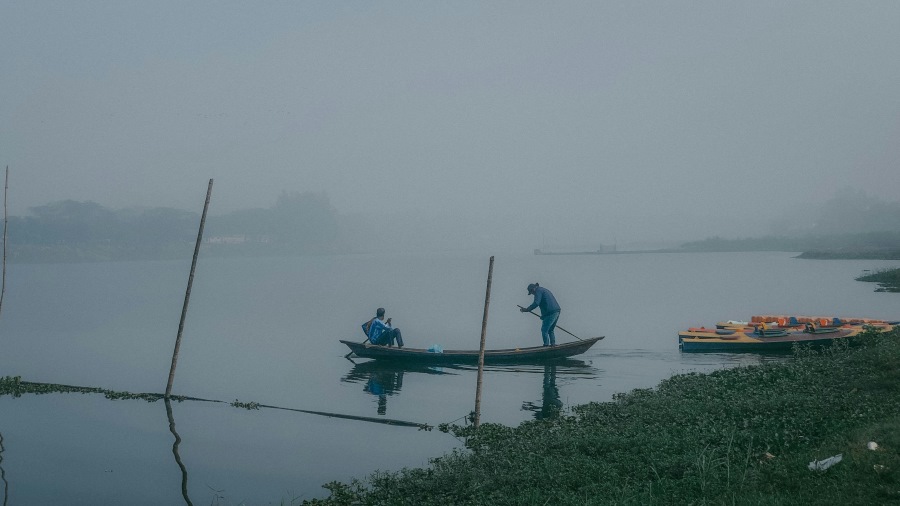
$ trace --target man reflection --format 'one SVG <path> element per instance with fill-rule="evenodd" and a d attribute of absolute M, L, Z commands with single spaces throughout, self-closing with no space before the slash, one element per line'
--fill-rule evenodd
<path fill-rule="evenodd" d="M 523 410 L 533 411 L 535 419 L 539 420 L 548 419 L 552 419 L 558 417 L 562 409 L 562 404 L 556 384 L 556 365 L 548 364 L 544 366 L 542 398 L 540 407 L 531 401 L 523 403 Z"/>
<path fill-rule="evenodd" d="M 386 371 L 380 370 L 371 372 L 367 382 L 364 387 L 364 391 L 378 397 L 378 402 L 377 413 L 380 415 L 386 415 L 386 410 L 387 396 L 398 392 L 402 389 L 403 371 Z"/>

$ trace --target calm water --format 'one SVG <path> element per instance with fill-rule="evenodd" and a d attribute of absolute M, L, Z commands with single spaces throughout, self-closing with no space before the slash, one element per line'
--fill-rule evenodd
<path fill-rule="evenodd" d="M 389 368 L 362 360 L 348 361 L 339 339 L 363 339 L 359 325 L 383 305 L 412 347 L 478 348 L 489 255 L 450 254 L 405 256 L 350 256 L 250 259 L 199 259 L 173 392 L 181 395 L 434 425 L 461 420 L 474 408 L 476 367 Z M 184 504 L 257 504 L 328 495 L 321 484 L 368 475 L 372 470 L 420 466 L 461 444 L 442 432 L 274 409 L 244 410 L 223 403 L 175 402 L 168 413 L 164 402 L 110 401 L 99 395 L 53 394 L 0 398 L 3 486 L 10 505 L 71 504 Z M 896 267 L 898 262 L 797 260 L 784 253 L 737 253 L 733 254 L 652 254 L 581 256 L 496 255 L 486 342 L 493 348 L 539 344 L 538 319 L 515 308 L 530 302 L 524 287 L 534 280 L 553 290 L 563 307 L 560 326 L 580 337 L 608 336 L 588 353 L 553 367 L 487 367 L 483 388 L 482 421 L 512 425 L 581 403 L 609 400 L 614 393 L 652 386 L 672 374 L 759 363 L 755 355 L 682 354 L 677 350 L 677 330 L 768 312 L 900 319 L 899 294 L 874 293 L 875 285 L 853 281 L 863 270 Z M 0 320 L 0 376 L 19 375 L 26 380 L 141 392 L 164 392 L 190 264 L 186 261 L 8 266 L 7 289 Z M 558 331 L 559 341 L 574 339 Z"/>

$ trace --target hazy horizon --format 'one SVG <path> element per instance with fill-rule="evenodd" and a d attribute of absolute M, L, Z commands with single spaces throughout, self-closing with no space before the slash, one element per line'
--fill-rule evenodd
<path fill-rule="evenodd" d="M 92 201 L 113 209 L 140 206 L 201 210 L 208 180 L 215 179 L 210 213 L 272 206 L 281 192 L 323 192 L 340 214 L 382 217 L 387 227 L 414 221 L 425 235 L 455 226 L 473 235 L 542 246 L 546 243 L 627 243 L 761 235 L 848 189 L 888 201 L 898 201 L 900 42 L 900 4 L 893 2 L 758 2 L 746 3 L 562 2 L 420 4 L 415 2 L 337 3 L 88 2 L 70 3 L 31 1 L 0 4 L 0 82 L 4 98 L 0 103 L 0 164 L 10 167 L 9 213 L 25 214 L 28 208 L 60 200 Z"/>

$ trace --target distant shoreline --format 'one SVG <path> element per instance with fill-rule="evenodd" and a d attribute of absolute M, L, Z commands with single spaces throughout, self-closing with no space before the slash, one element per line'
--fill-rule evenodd
<path fill-rule="evenodd" d="M 837 251 L 806 251 L 800 254 L 797 258 L 808 259 L 831 260 L 831 259 L 840 260 L 900 260 L 900 249 L 886 249 L 884 250 Z"/>
<path fill-rule="evenodd" d="M 534 249 L 534 255 L 541 256 L 597 255 L 635 254 L 652 253 L 732 253 L 770 251 L 775 252 L 793 253 L 797 250 L 767 249 L 763 250 L 757 249 L 711 249 L 707 250 L 699 249 L 684 249 L 670 248 L 669 249 L 641 250 L 605 251 L 600 250 L 592 251 L 546 251 L 538 249 Z M 818 250 L 801 252 L 795 258 L 804 259 L 827 260 L 900 260 L 900 249 L 892 250 L 829 251 Z"/>
<path fill-rule="evenodd" d="M 175 260 L 189 258 L 194 244 L 185 240 L 150 245 L 109 242 L 97 243 L 59 243 L 51 245 L 10 244 L 7 261 L 14 264 L 61 263 L 86 263 L 120 261 L 136 261 Z M 801 251 L 795 258 L 817 260 L 900 260 L 900 249 L 836 250 L 757 249 L 721 248 L 666 248 L 641 250 L 591 250 L 557 251 L 534 249 L 533 254 L 537 256 L 591 256 L 663 253 L 731 253 L 767 251 L 771 252 L 794 253 Z M 243 244 L 223 244 L 204 241 L 201 250 L 206 257 L 262 257 L 273 256 L 338 255 L 359 253 L 359 251 L 336 245 L 320 245 L 304 247 L 299 245 L 249 243 Z"/>

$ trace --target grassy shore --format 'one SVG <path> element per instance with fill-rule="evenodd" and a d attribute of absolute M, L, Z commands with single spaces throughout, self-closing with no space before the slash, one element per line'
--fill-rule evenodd
<path fill-rule="evenodd" d="M 376 473 L 364 479 L 326 485 L 331 497 L 304 502 L 313 505 L 380 504 L 439 505 L 732 504 L 900 504 L 900 327 L 886 333 L 867 332 L 855 347 L 842 343 L 823 351 L 796 348 L 792 359 L 782 363 L 729 369 L 707 374 L 690 373 L 674 376 L 653 388 L 616 395 L 613 401 L 578 406 L 551 420 L 527 421 L 516 428 L 487 423 L 478 428 L 454 426 L 441 428 L 466 440 L 466 448 L 433 460 L 428 468 Z M 826 470 L 809 470 L 809 463 L 842 454 L 842 460 Z M 877 442 L 877 450 L 867 449 L 868 442 Z"/>

